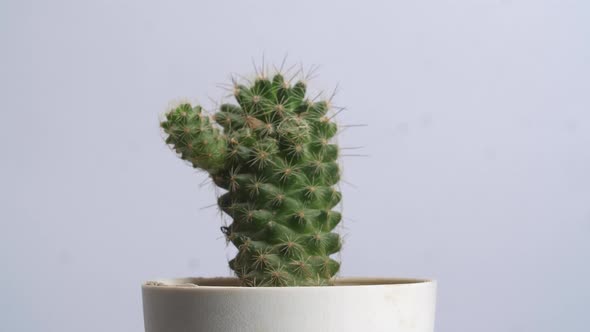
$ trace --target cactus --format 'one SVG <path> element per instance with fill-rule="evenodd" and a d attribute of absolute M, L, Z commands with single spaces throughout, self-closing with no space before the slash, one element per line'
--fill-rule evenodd
<path fill-rule="evenodd" d="M 233 84 L 233 93 L 238 105 L 224 103 L 211 118 L 199 107 L 185 103 L 169 111 L 161 125 L 167 135 L 166 142 L 185 160 L 195 168 L 207 171 L 215 184 L 226 190 L 218 199 L 218 206 L 234 220 L 228 227 L 220 227 L 227 240 L 237 247 L 237 255 L 228 263 L 244 286 L 307 286 L 330 285 L 340 266 L 339 262 L 330 258 L 341 249 L 341 238 L 334 230 L 341 220 L 341 214 L 333 209 L 341 201 L 341 194 L 336 187 L 340 177 L 338 161 L 339 148 L 331 142 L 337 131 L 337 126 L 326 113 L 331 109 L 330 100 L 312 101 L 306 98 L 306 84 L 303 79 L 292 86 L 279 72 L 269 78 L 260 74 L 252 84 Z"/>

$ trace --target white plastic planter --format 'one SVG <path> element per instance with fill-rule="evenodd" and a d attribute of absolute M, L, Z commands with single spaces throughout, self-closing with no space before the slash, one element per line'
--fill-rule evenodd
<path fill-rule="evenodd" d="M 145 326 L 146 332 L 434 332 L 436 292 L 436 282 L 427 280 L 395 279 L 342 278 L 337 281 L 335 286 L 315 287 L 239 287 L 236 278 L 187 278 L 163 280 L 145 283 L 142 288 Z"/>

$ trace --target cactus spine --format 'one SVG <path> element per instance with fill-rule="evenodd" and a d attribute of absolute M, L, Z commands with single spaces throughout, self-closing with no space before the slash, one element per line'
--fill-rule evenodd
<path fill-rule="evenodd" d="M 307 84 L 302 80 L 291 86 L 279 72 L 271 79 L 261 75 L 251 85 L 234 84 L 234 97 L 239 105 L 223 104 L 212 117 L 206 116 L 201 107 L 183 104 L 168 112 L 161 126 L 167 135 L 166 142 L 174 148 L 181 158 L 191 163 L 193 167 L 207 171 L 216 185 L 227 191 L 218 198 L 219 208 L 234 219 L 230 226 L 221 228 L 227 239 L 237 247 L 239 253 L 228 263 L 244 286 L 304 286 L 329 285 L 341 264 L 330 257 L 341 249 L 341 238 L 334 230 L 341 219 L 341 214 L 333 209 L 341 201 L 341 193 L 335 188 L 341 175 L 337 161 L 339 149 L 332 141 L 338 127 L 327 115 L 331 103 L 326 100 L 314 102 L 305 98 Z"/>

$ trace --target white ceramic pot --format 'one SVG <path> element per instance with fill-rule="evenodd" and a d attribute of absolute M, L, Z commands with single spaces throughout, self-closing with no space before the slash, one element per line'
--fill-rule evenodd
<path fill-rule="evenodd" d="M 342 278 L 337 281 L 335 286 L 313 287 L 239 287 L 236 278 L 186 278 L 161 280 L 144 284 L 142 288 L 145 326 L 146 332 L 384 332 L 434 332 L 436 292 L 436 282 L 427 280 L 395 279 Z"/>

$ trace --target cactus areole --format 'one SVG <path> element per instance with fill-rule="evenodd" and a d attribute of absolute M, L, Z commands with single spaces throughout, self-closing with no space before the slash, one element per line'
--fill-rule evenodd
<path fill-rule="evenodd" d="M 250 85 L 234 84 L 233 93 L 237 104 L 224 104 L 211 116 L 205 114 L 201 107 L 185 103 L 169 111 L 161 125 L 167 136 L 166 141 L 180 156 L 195 168 L 207 171 L 215 184 L 225 190 L 218 200 L 219 208 L 233 219 L 231 225 L 221 228 L 227 240 L 237 247 L 237 255 L 228 263 L 244 286 L 307 286 L 330 285 L 341 264 L 330 257 L 341 249 L 341 238 L 334 230 L 341 220 L 341 214 L 333 209 L 341 201 L 341 195 L 336 186 L 340 178 L 340 170 L 337 162 L 339 150 L 332 140 L 339 129 L 327 113 L 330 109 L 330 100 L 312 101 L 306 98 L 306 84 L 303 80 L 292 85 L 280 74 L 275 74 L 271 79 L 261 75 Z"/>

